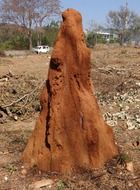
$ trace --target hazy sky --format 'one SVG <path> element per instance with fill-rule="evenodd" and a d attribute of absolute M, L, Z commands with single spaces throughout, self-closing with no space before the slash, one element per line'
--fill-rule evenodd
<path fill-rule="evenodd" d="M 62 5 L 63 9 L 63 10 L 67 8 L 72 8 L 76 9 L 81 12 L 81 13 L 83 17 L 83 23 L 85 28 L 87 28 L 89 25 L 91 21 L 95 21 L 99 24 L 105 24 L 106 20 L 107 13 L 111 10 L 117 10 L 119 9 L 121 5 L 125 5 L 126 4 L 126 0 L 61 0 Z M 135 11 L 136 13 L 140 15 L 140 0 L 127 0 L 128 4 L 128 8 L 131 10 Z"/>

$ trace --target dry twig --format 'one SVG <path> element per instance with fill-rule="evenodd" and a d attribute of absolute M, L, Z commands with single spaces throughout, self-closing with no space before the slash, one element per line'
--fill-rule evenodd
<path fill-rule="evenodd" d="M 29 93 L 27 94 L 26 94 L 18 99 L 14 101 L 9 104 L 1 106 L 1 108 L 5 109 L 6 108 L 11 106 L 21 101 L 27 97 L 31 96 L 37 89 L 41 88 L 41 85 L 42 87 L 45 81 L 42 82 L 42 83 Z"/>

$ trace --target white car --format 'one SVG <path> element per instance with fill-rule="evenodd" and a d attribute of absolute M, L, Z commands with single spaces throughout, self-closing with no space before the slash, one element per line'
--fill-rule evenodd
<path fill-rule="evenodd" d="M 38 46 L 32 49 L 34 53 L 35 51 L 37 54 L 42 53 L 46 53 L 50 51 L 50 50 L 49 46 L 43 45 L 39 45 L 41 46 Z"/>

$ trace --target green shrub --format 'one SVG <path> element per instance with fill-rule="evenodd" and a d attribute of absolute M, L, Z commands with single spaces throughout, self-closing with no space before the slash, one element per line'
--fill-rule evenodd
<path fill-rule="evenodd" d="M 2 50 L 0 50 L 0 57 L 4 57 L 5 55 L 4 51 Z"/>

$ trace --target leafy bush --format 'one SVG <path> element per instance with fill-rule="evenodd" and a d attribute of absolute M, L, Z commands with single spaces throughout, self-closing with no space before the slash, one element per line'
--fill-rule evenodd
<path fill-rule="evenodd" d="M 11 27 L 10 25 L 4 25 L 0 26 L 0 50 L 10 50 L 14 49 L 17 50 L 28 49 L 29 47 L 29 39 L 27 35 L 27 33 L 22 33 L 25 31 L 18 31 L 18 26 L 15 25 Z M 49 25 L 47 26 L 42 28 L 40 32 L 34 29 L 32 32 L 32 42 L 33 46 L 39 45 L 38 42 L 38 40 L 40 44 L 48 45 L 52 47 L 54 45 L 59 28 L 59 23 L 55 22 L 53 22 Z M 37 38 L 40 37 L 40 39 Z"/>
<path fill-rule="evenodd" d="M 96 35 L 92 32 L 88 34 L 86 40 L 88 48 L 89 47 L 94 47 L 96 43 Z"/>
<path fill-rule="evenodd" d="M 14 49 L 14 47 L 11 41 L 9 39 L 8 41 L 2 42 L 0 44 L 0 50 L 9 50 Z"/>
<path fill-rule="evenodd" d="M 4 57 L 5 55 L 4 51 L 2 50 L 0 50 L 0 57 Z"/>

